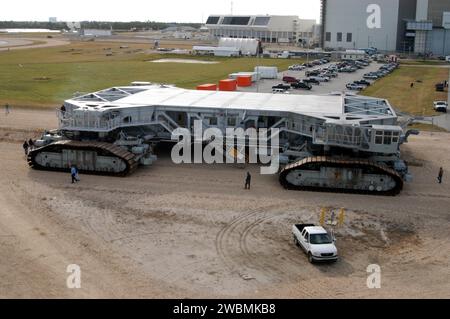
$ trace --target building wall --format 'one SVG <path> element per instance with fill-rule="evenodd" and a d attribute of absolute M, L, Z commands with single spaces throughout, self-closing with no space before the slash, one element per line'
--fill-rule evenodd
<path fill-rule="evenodd" d="M 450 30 L 436 28 L 428 34 L 427 45 L 427 50 L 433 52 L 434 55 L 441 56 L 446 56 L 450 55 Z"/>
<path fill-rule="evenodd" d="M 443 12 L 446 12 L 444 11 L 450 12 L 450 1 L 446 0 L 429 0 L 428 17 L 428 19 L 433 21 L 433 25 L 436 27 L 442 27 L 443 22 L 442 24 Z"/>
<path fill-rule="evenodd" d="M 416 6 L 417 0 L 399 0 L 399 13 L 397 33 L 397 51 L 409 52 L 413 51 L 414 45 L 414 38 L 406 37 L 407 30 L 406 29 L 406 24 L 405 20 L 414 20 L 416 15 Z"/>
<path fill-rule="evenodd" d="M 324 26 L 324 48 L 343 48 L 347 49 L 360 48 L 375 47 L 380 50 L 395 51 L 397 47 L 398 38 L 397 40 L 399 9 L 400 0 L 328 0 L 324 3 L 326 12 Z M 380 4 L 381 10 L 381 29 L 369 29 L 367 25 L 367 20 L 370 14 L 367 11 L 368 6 L 374 3 Z M 338 33 L 342 33 L 342 40 L 339 42 Z M 346 37 L 349 33 L 349 38 Z"/>
<path fill-rule="evenodd" d="M 260 39 L 264 42 L 297 42 L 298 38 L 314 38 L 314 26 L 316 22 L 315 20 L 305 20 L 301 19 L 297 16 L 250 16 L 250 23 L 247 25 L 233 25 L 221 24 L 225 16 L 221 15 L 211 15 L 213 16 L 220 17 L 218 24 L 206 24 L 206 26 L 209 30 L 211 37 L 216 38 L 224 37 L 241 38 L 255 38 Z M 270 19 L 267 25 L 253 25 L 252 23 L 256 17 L 261 18 L 265 17 Z"/>

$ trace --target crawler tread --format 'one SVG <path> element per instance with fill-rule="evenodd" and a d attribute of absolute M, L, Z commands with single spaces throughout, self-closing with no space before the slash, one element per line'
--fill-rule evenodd
<path fill-rule="evenodd" d="M 135 155 L 114 144 L 104 142 L 86 141 L 64 140 L 62 141 L 57 141 L 47 145 L 32 150 L 28 153 L 27 160 L 28 163 L 31 168 L 39 170 L 56 171 L 68 171 L 68 168 L 63 168 L 45 167 L 37 163 L 35 159 L 38 154 L 52 147 L 58 146 L 62 149 L 82 150 L 97 151 L 101 150 L 123 160 L 127 167 L 121 172 L 108 172 L 100 171 L 80 170 L 83 174 L 118 176 L 126 176 L 134 172 L 139 167 Z"/>
<path fill-rule="evenodd" d="M 285 189 L 294 190 L 307 191 L 330 192 L 376 195 L 391 196 L 396 196 L 403 190 L 403 180 L 397 172 L 386 166 L 372 161 L 360 159 L 339 159 L 322 156 L 315 157 L 309 157 L 294 163 L 286 165 L 281 171 L 279 175 L 279 179 L 280 183 Z M 378 191 L 347 189 L 344 188 L 303 186 L 295 185 L 291 184 L 287 179 L 287 175 L 292 171 L 300 168 L 305 165 L 312 163 L 316 163 L 322 166 L 326 166 L 330 164 L 339 165 L 342 167 L 348 167 L 363 166 L 376 168 L 380 172 L 392 177 L 396 181 L 396 185 L 392 190 L 379 192 Z"/>

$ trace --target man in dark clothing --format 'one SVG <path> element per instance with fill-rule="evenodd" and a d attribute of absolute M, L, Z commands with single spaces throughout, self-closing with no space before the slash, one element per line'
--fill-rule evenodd
<path fill-rule="evenodd" d="M 64 104 L 63 104 L 60 109 L 62 117 L 63 116 L 64 118 L 66 111 L 66 109 Z"/>
<path fill-rule="evenodd" d="M 443 172 L 444 174 L 443 169 L 442 167 L 441 167 L 438 174 L 438 180 L 439 184 L 442 184 Z"/>
<path fill-rule="evenodd" d="M 33 146 L 34 148 L 34 143 L 32 139 L 30 138 L 28 142 L 29 149 L 32 150 Z"/>
<path fill-rule="evenodd" d="M 248 171 L 246 176 L 245 183 L 245 189 L 246 189 L 250 190 L 251 180 L 251 175 Z"/>
<path fill-rule="evenodd" d="M 29 146 L 26 140 L 23 144 L 23 148 L 26 156 L 28 154 L 28 150 Z"/>

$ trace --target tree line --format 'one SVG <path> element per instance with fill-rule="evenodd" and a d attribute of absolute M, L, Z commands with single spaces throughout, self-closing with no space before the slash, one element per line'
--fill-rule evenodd
<path fill-rule="evenodd" d="M 168 27 L 177 26 L 177 27 L 186 26 L 197 28 L 200 28 L 201 24 L 197 23 L 172 23 L 148 21 L 144 22 L 140 21 L 130 22 L 112 22 L 90 21 L 81 21 L 81 27 L 87 29 L 112 29 L 117 31 L 142 30 L 161 30 Z M 42 29 L 59 30 L 68 29 L 66 22 L 50 22 L 28 21 L 0 21 L 0 29 L 9 29 L 16 28 L 25 29 L 29 28 Z"/>

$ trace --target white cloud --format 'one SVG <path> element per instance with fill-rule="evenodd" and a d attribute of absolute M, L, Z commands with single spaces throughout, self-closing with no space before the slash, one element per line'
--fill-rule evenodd
<path fill-rule="evenodd" d="M 140 21 L 191 22 L 204 22 L 209 14 L 229 14 L 231 10 L 231 1 L 197 0 L 136 0 L 132 1 L 84 0 L 63 1 L 41 0 L 37 1 L 29 0 L 14 0 L 2 5 L 0 16 L 0 20 L 10 20 L 21 21 L 28 20 L 47 21 L 49 17 L 56 17 L 61 21 L 80 21 L 84 20 L 111 21 Z M 272 0 L 233 0 L 233 14 L 266 14 L 297 15 L 303 18 L 319 19 L 320 9 L 320 0 L 286 0 L 278 3 Z"/>

